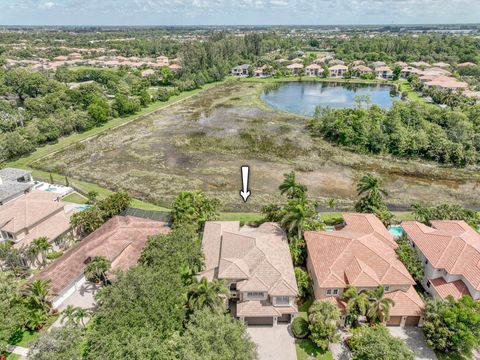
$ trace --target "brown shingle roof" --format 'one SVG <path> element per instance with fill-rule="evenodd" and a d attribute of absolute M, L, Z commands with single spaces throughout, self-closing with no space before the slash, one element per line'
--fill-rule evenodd
<path fill-rule="evenodd" d="M 61 257 L 51 264 L 39 274 L 35 278 L 51 280 L 51 294 L 57 294 L 83 274 L 86 258 L 97 256 L 104 256 L 111 262 L 112 266 L 111 270 L 125 270 L 136 264 L 149 237 L 153 235 L 167 233 L 171 230 L 165 223 L 151 220 L 128 216 L 115 216 L 94 232 L 70 249 Z"/>
<path fill-rule="evenodd" d="M 431 221 L 432 227 L 413 221 L 406 221 L 401 224 L 405 231 L 422 253 L 435 268 L 440 269 L 445 269 L 449 274 L 462 275 L 476 290 L 480 290 L 480 235 L 474 230 L 464 221 Z"/>
<path fill-rule="evenodd" d="M 375 215 L 371 214 L 344 214 L 343 216 L 347 225 L 342 230 L 331 232 L 306 232 L 305 237 L 308 251 L 313 267 L 318 287 L 335 287 L 342 288 L 348 285 L 360 287 L 369 287 L 381 285 L 413 285 L 415 282 L 404 266 L 397 258 L 394 250 L 397 246 L 392 236 Z"/>

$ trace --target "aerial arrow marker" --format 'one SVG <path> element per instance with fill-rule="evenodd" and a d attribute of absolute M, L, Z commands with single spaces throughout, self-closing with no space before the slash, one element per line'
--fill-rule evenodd
<path fill-rule="evenodd" d="M 240 192 L 240 194 L 244 201 L 246 203 L 251 193 L 248 186 L 249 182 L 249 166 L 245 165 L 241 167 L 242 183 L 242 189 Z"/>

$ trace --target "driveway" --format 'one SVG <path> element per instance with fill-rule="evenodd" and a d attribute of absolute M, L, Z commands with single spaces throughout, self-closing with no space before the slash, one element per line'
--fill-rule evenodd
<path fill-rule="evenodd" d="M 252 340 L 256 343 L 258 347 L 257 349 L 260 360 L 296 360 L 296 355 L 295 342 L 293 337 L 290 333 L 288 324 L 279 324 L 276 326 L 248 326 L 247 330 Z"/>
<path fill-rule="evenodd" d="M 426 343 L 425 337 L 422 329 L 417 327 L 407 327 L 403 328 L 399 327 L 388 327 L 392 335 L 405 341 L 407 345 L 415 354 L 417 360 L 438 360 L 434 352 Z"/>
<path fill-rule="evenodd" d="M 68 305 L 72 305 L 75 307 L 79 307 L 84 308 L 88 310 L 94 310 L 95 304 L 94 296 L 97 291 L 100 287 L 92 283 L 87 282 L 82 285 L 69 296 L 58 308 L 59 312 L 62 312 Z M 62 326 L 61 320 L 63 316 L 60 316 L 52 325 L 50 328 L 53 328 Z"/>

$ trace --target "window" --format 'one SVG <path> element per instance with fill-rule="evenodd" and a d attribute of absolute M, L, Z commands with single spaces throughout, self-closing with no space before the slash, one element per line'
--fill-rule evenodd
<path fill-rule="evenodd" d="M 333 295 L 338 295 L 338 289 L 333 289 Z"/>
<path fill-rule="evenodd" d="M 339 291 L 338 289 L 327 289 L 326 292 L 327 295 L 338 295 Z"/>
<path fill-rule="evenodd" d="M 427 281 L 427 284 L 426 284 L 429 289 L 431 285 L 430 281 Z"/>
<path fill-rule="evenodd" d="M 276 305 L 289 305 L 290 301 L 290 298 L 287 296 L 277 296 L 275 302 Z"/>
<path fill-rule="evenodd" d="M 1 231 L 1 235 L 3 239 L 14 240 L 14 238 L 13 234 L 10 233 L 5 231 Z"/>
<path fill-rule="evenodd" d="M 252 300 L 260 300 L 264 299 L 264 293 L 262 292 L 247 292 L 247 299 Z"/>
<path fill-rule="evenodd" d="M 386 285 L 385 287 L 384 285 L 384 291 L 386 292 L 390 291 L 390 286 Z"/>
<path fill-rule="evenodd" d="M 429 262 L 427 258 L 425 261 L 425 265 L 427 265 Z"/>

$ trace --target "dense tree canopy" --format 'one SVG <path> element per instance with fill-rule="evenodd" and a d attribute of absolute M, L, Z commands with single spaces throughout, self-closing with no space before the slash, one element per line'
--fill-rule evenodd
<path fill-rule="evenodd" d="M 468 106 L 453 110 L 414 102 L 408 103 L 396 102 L 391 109 L 385 110 L 373 105 L 368 109 L 339 109 L 319 108 L 310 124 L 310 128 L 313 135 L 322 136 L 328 140 L 356 151 L 373 154 L 390 154 L 404 158 L 419 158 L 459 166 L 464 166 L 478 163 L 480 159 L 478 153 L 480 149 L 480 124 L 478 114 L 478 106 Z"/>

